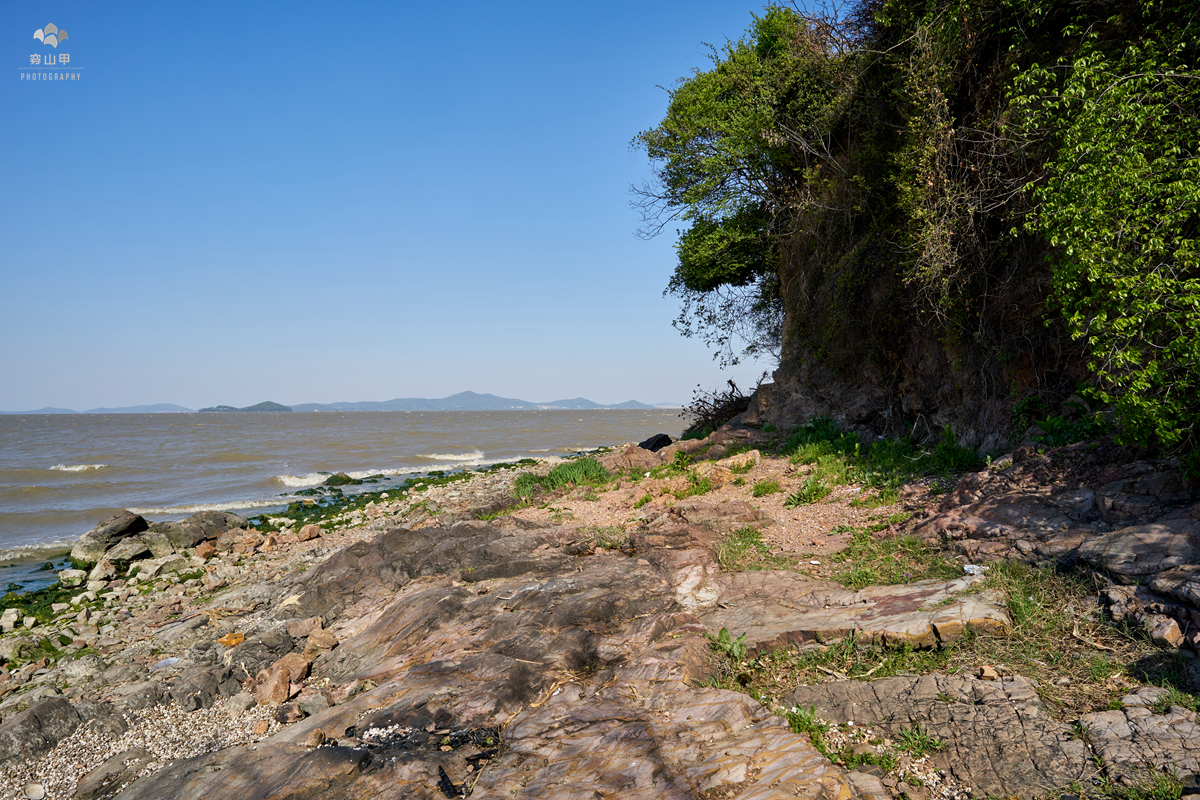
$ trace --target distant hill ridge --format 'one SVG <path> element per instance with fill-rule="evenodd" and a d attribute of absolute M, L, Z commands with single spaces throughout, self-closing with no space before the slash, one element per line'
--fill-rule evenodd
<path fill-rule="evenodd" d="M 671 403 L 648 404 L 633 400 L 615 404 L 602 404 L 580 397 L 540 403 L 467 391 L 443 398 L 401 398 L 385 401 L 342 402 L 336 403 L 307 403 L 288 406 L 269 401 L 242 408 L 220 405 L 198 409 L 205 413 L 309 411 L 401 411 L 424 410 L 528 410 L 551 409 L 588 410 L 613 409 L 652 409 L 679 406 Z M 0 411 L 0 414 L 65 414 L 178 413 L 193 413 L 192 409 L 172 404 L 160 404 L 110 408 L 95 408 L 81 413 L 72 409 L 48 407 L 31 411 Z"/>

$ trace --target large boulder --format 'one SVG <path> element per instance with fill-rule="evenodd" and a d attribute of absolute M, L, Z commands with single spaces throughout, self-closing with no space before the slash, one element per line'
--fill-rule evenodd
<path fill-rule="evenodd" d="M 71 734 L 83 720 L 78 711 L 65 698 L 53 697 L 37 703 L 26 710 L 7 719 L 0 727 L 0 766 L 9 766 L 30 761 L 50 751 L 57 743 Z"/>
<path fill-rule="evenodd" d="M 89 565 L 94 564 L 99 561 L 106 551 L 119 541 L 147 530 L 149 526 L 144 518 L 129 511 L 124 511 L 119 514 L 102 522 L 82 536 L 73 548 L 70 555 L 74 561 Z"/>
<path fill-rule="evenodd" d="M 164 535 L 176 551 L 194 547 L 202 541 L 215 539 L 228 530 L 249 526 L 246 519 L 234 514 L 218 511 L 204 511 L 179 521 L 159 522 L 153 524 L 149 527 L 153 532 Z"/>

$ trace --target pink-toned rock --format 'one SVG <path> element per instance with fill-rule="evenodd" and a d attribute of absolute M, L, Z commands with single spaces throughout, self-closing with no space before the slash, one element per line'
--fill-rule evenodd
<path fill-rule="evenodd" d="M 286 668 L 274 666 L 270 669 L 265 669 L 260 671 L 257 676 L 253 693 L 256 701 L 259 705 L 278 705 L 287 701 L 290 691 L 290 671 Z"/>
<path fill-rule="evenodd" d="M 315 524 L 309 524 L 302 527 L 298 533 L 298 541 L 309 541 L 321 536 L 321 528 Z"/>
<path fill-rule="evenodd" d="M 194 555 L 203 559 L 207 559 L 213 556 L 217 551 L 215 546 L 211 542 L 205 541 L 196 546 L 194 550 Z"/>
<path fill-rule="evenodd" d="M 284 656 L 275 662 L 269 669 L 273 672 L 280 670 L 286 670 L 290 676 L 290 680 L 297 683 L 306 678 L 309 672 L 311 661 L 305 658 L 299 653 L 293 652 Z"/>
<path fill-rule="evenodd" d="M 273 534 L 268 534 L 265 538 L 261 549 L 268 550 L 273 549 L 279 545 L 279 540 L 277 536 Z"/>
<path fill-rule="evenodd" d="M 338 644 L 338 638 L 332 632 L 318 628 L 309 634 L 303 652 L 305 656 L 312 657 L 319 653 L 334 649 Z"/>

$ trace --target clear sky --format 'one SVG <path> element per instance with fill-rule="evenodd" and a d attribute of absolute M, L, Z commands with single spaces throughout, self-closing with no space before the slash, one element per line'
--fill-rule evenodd
<path fill-rule="evenodd" d="M 118 406 L 165 402 L 187 405 L 324 402 L 443 396 L 468 389 L 537 401 L 583 396 L 599 402 L 688 400 L 696 383 L 711 389 L 732 375 L 745 387 L 771 363 L 746 364 L 723 373 L 701 342 L 683 339 L 671 326 L 679 301 L 661 296 L 674 266 L 673 233 L 640 241 L 628 188 L 650 175 L 645 155 L 628 148 L 632 137 L 660 121 L 668 99 L 662 87 L 709 63 L 705 45 L 740 37 L 763 2 L 683 0 L 596 3 L 528 2 L 72 2 L 4 0 L 0 10 L 0 219 L 0 410 Z M 30 55 L 65 55 L 78 80 L 30 80 Z M 56 49 L 32 37 L 49 22 L 69 33 Z"/>

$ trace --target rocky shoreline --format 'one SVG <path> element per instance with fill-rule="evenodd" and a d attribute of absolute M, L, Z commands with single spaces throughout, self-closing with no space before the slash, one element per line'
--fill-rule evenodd
<path fill-rule="evenodd" d="M 955 671 L 903 667 L 866 676 L 818 664 L 820 681 L 757 691 L 773 653 L 892 652 L 915 658 L 1018 634 L 1011 601 L 978 564 L 1072 565 L 1103 577 L 1073 641 L 1061 649 L 1106 654 L 1093 626 L 1101 616 L 1140 629 L 1179 667 L 1177 684 L 1198 678 L 1194 653 L 1200 638 L 1200 502 L 1171 464 L 1133 460 L 1114 447 L 1021 448 L 937 497 L 929 484 L 911 484 L 894 501 L 846 484 L 819 502 L 789 506 L 789 489 L 803 486 L 810 468 L 770 453 L 781 437 L 733 424 L 704 439 L 649 449 L 629 444 L 595 457 L 617 479 L 546 490 L 559 459 L 389 488 L 347 505 L 299 505 L 252 528 L 247 520 L 212 511 L 175 523 L 149 523 L 130 513 L 104 523 L 82 538 L 73 555 L 89 569 L 62 573 L 63 595 L 38 618 L 9 609 L 0 620 L 0 797 L 107 797 L 686 797 L 690 798 L 1039 796 L 1075 785 L 1079 795 L 1140 781 L 1171 765 L 1184 792 L 1200 790 L 1200 727 L 1194 707 L 1163 705 L 1177 694 L 1133 679 L 1134 667 L 1115 663 L 1106 706 L 1064 715 L 1053 670 L 1032 678 L 1000 663 L 965 664 Z M 912 533 L 944 552 L 937 569 L 913 581 L 860 586 L 845 577 L 864 534 L 869 541 Z M 740 535 L 759 564 L 736 566 L 729 553 Z M 913 746 L 914 730 L 941 746 Z"/>

